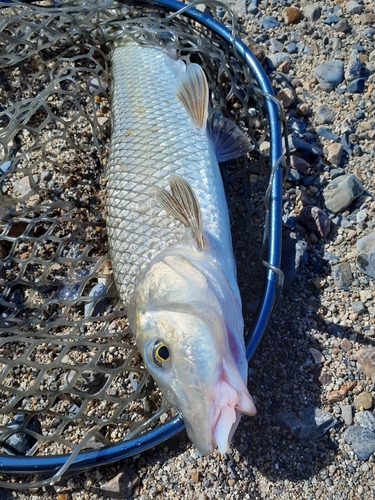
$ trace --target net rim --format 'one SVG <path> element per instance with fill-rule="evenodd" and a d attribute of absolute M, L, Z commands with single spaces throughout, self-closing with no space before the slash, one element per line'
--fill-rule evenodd
<path fill-rule="evenodd" d="M 176 12 L 185 9 L 182 15 L 201 24 L 218 35 L 234 48 L 251 70 L 264 96 L 269 120 L 270 146 L 270 167 L 272 174 L 272 183 L 269 204 L 269 234 L 267 262 L 267 273 L 263 294 L 255 320 L 246 345 L 246 353 L 248 361 L 252 357 L 262 337 L 275 304 L 280 286 L 280 276 L 282 212 L 282 184 L 284 168 L 282 159 L 283 155 L 283 143 L 279 111 L 271 85 L 261 65 L 254 55 L 239 38 L 234 37 L 232 32 L 218 21 L 201 11 L 175 0 L 144 0 L 144 4 L 166 8 Z M 130 457 L 157 445 L 165 441 L 184 429 L 184 422 L 179 415 L 172 419 L 143 434 L 131 439 L 98 449 L 79 452 L 69 466 L 69 471 L 80 471 L 97 466 L 112 463 L 118 460 Z M 61 455 L 29 457 L 21 456 L 0 456 L 0 473 L 31 474 L 55 473 L 61 469 L 69 458 L 70 454 Z M 12 4 L 13 0 L 6 0 L 2 3 Z"/>

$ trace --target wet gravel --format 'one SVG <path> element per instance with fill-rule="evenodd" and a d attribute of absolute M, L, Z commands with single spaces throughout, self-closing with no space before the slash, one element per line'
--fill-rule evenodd
<path fill-rule="evenodd" d="M 255 397 L 258 413 L 255 418 L 243 418 L 234 438 L 231 452 L 224 456 L 215 454 L 202 459 L 183 433 L 160 446 L 127 460 L 81 473 L 54 486 L 27 492 L 0 491 L 0 498 L 78 500 L 116 498 L 147 500 L 151 498 L 224 499 L 360 499 L 369 499 L 375 496 L 375 431 L 374 401 L 375 393 L 375 285 L 375 239 L 374 235 L 375 196 L 375 76 L 375 2 L 369 1 L 270 2 L 254 0 L 235 4 L 241 14 L 240 25 L 243 39 L 261 59 L 278 97 L 284 104 L 288 123 L 293 166 L 284 186 L 283 211 L 285 254 L 283 259 L 287 286 L 259 347 L 249 365 L 249 390 Z M 343 182 L 348 173 L 355 182 Z M 372 233 L 365 245 L 362 239 Z M 331 423 L 322 428 L 322 421 Z"/>

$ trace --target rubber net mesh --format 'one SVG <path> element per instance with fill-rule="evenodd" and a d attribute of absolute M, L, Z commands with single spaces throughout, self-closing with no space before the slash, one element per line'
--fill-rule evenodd
<path fill-rule="evenodd" d="M 24 456 L 70 454 L 112 444 L 138 435 L 169 419 L 175 412 L 166 403 L 142 363 L 113 284 L 104 219 L 105 179 L 103 174 L 110 143 L 111 86 L 109 60 L 111 41 L 124 31 L 143 43 L 164 44 L 176 49 L 182 60 L 200 63 L 209 78 L 212 105 L 220 107 L 252 137 L 254 150 L 248 157 L 222 166 L 232 223 L 233 239 L 245 312 L 246 331 L 250 331 L 254 313 L 261 296 L 264 278 L 260 255 L 266 215 L 265 193 L 269 182 L 268 159 L 269 140 L 264 101 L 248 68 L 222 39 L 181 15 L 167 20 L 168 14 L 159 8 L 143 5 L 134 6 L 106 1 L 59 3 L 57 7 L 42 1 L 38 5 L 0 2 L 0 312 L 0 454 Z M 218 11 L 213 7 L 210 13 L 215 16 Z"/>

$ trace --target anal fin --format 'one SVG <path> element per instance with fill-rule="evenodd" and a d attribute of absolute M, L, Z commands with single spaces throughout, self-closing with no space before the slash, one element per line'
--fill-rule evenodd
<path fill-rule="evenodd" d="M 177 220 L 191 230 L 194 239 L 200 250 L 205 251 L 207 247 L 203 233 L 203 229 L 200 209 L 199 204 L 193 191 L 189 183 L 181 177 L 176 175 L 171 175 L 169 178 L 171 193 L 162 188 L 156 188 L 156 196 L 160 206 Z"/>
<path fill-rule="evenodd" d="M 207 134 L 213 147 L 218 162 L 222 162 L 235 159 L 240 157 L 254 149 L 254 146 L 247 135 L 231 120 L 223 115 L 221 111 L 215 111 L 208 116 L 207 127 Z"/>

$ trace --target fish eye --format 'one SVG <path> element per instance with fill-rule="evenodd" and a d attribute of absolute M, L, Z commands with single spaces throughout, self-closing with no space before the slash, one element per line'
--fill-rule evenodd
<path fill-rule="evenodd" d="M 162 342 L 159 340 L 153 344 L 152 351 L 152 358 L 155 364 L 159 365 L 157 366 L 162 366 L 164 362 L 169 360 L 170 359 L 170 355 L 168 347 Z"/>

